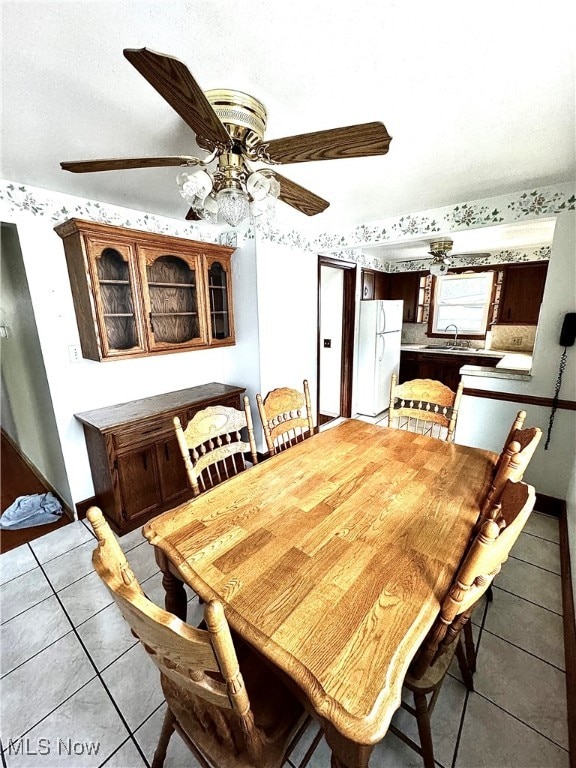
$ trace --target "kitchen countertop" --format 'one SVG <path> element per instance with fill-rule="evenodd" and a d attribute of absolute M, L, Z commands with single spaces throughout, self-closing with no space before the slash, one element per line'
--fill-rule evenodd
<path fill-rule="evenodd" d="M 433 354 L 443 353 L 442 354 L 485 356 L 488 357 L 504 357 L 507 353 L 502 350 L 489 350 L 464 347 L 457 349 L 449 349 L 440 346 L 432 348 L 430 346 L 419 344 L 401 344 L 401 351 L 416 351 Z"/>
<path fill-rule="evenodd" d="M 462 375 L 499 378 L 505 378 L 517 380 L 529 380 L 532 363 L 532 355 L 528 353 L 522 353 L 493 349 L 488 350 L 463 347 L 462 349 L 454 350 L 439 347 L 431 349 L 428 345 L 418 344 L 401 344 L 401 351 L 417 351 L 422 353 L 460 355 L 496 358 L 501 358 L 495 367 L 471 365 L 464 365 L 461 370 Z"/>

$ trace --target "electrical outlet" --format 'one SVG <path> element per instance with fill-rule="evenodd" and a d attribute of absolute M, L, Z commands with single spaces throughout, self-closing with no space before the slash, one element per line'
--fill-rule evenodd
<path fill-rule="evenodd" d="M 82 354 L 80 345 L 69 345 L 68 347 L 70 362 L 75 363 L 82 361 Z"/>
<path fill-rule="evenodd" d="M 520 346 L 522 343 L 522 337 L 512 337 L 511 342 L 510 342 L 512 346 Z"/>

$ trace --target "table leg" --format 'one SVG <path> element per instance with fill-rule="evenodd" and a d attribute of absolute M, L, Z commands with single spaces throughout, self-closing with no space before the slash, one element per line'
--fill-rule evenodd
<path fill-rule="evenodd" d="M 354 742 L 345 737 L 341 734 L 330 724 L 324 721 L 323 726 L 324 733 L 326 740 L 332 751 L 331 762 L 331 768 L 368 768 L 369 760 L 375 745 L 365 745 Z"/>
<path fill-rule="evenodd" d="M 169 561 L 164 552 L 156 548 L 155 553 L 156 562 L 163 574 L 162 582 L 165 592 L 165 609 L 175 615 L 183 621 L 187 620 L 187 597 L 183 582 L 172 573 Z"/>

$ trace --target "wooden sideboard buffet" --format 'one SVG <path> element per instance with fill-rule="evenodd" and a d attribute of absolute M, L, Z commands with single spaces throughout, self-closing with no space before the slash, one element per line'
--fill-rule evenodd
<path fill-rule="evenodd" d="M 232 248 L 76 219 L 72 219 L 54 228 L 63 241 L 79 330 L 82 352 L 85 358 L 101 361 L 235 344 L 232 299 L 231 263 Z"/>
<path fill-rule="evenodd" d="M 244 388 L 218 383 L 210 383 L 186 389 L 75 414 L 83 425 L 95 491 L 95 503 L 100 507 L 115 531 L 120 535 L 130 531 L 166 509 L 178 505 L 192 496 L 181 455 L 174 432 L 173 417 L 178 415 L 184 427 L 196 412 L 210 405 L 223 405 L 240 409 Z"/>

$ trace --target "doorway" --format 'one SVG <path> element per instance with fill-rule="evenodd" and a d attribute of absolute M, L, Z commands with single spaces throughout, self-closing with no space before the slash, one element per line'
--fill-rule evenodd
<path fill-rule="evenodd" d="M 318 407 L 317 422 L 319 426 L 341 416 L 350 418 L 352 402 L 355 303 L 356 299 L 356 264 L 319 255 L 318 268 L 318 304 L 317 401 Z"/>

